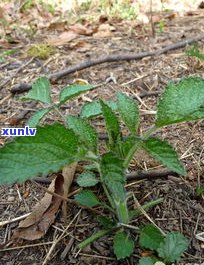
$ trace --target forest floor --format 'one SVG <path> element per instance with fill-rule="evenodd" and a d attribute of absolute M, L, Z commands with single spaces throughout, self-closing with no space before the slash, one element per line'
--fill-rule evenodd
<path fill-rule="evenodd" d="M 204 12 L 187 16 L 180 17 L 158 14 L 163 18 L 164 28 L 155 23 L 155 36 L 152 36 L 151 26 L 113 19 L 102 22 L 96 27 L 103 25 L 104 29 L 87 35 L 79 34 L 71 41 L 57 42 L 64 29 L 60 32 L 60 25 L 43 29 L 31 39 L 31 43 L 39 43 L 52 38 L 55 48 L 54 52 L 46 59 L 28 57 L 26 50 L 30 43 L 20 35 L 21 41 L 17 40 L 11 44 L 2 43 L 3 50 L 17 48 L 17 52 L 6 57 L 6 61 L 0 63 L 0 127 L 7 127 L 14 126 L 23 127 L 33 111 L 42 105 L 32 106 L 30 101 L 23 101 L 17 100 L 18 94 L 13 95 L 9 90 L 15 85 L 22 83 L 29 83 L 41 75 L 47 75 L 84 61 L 90 58 L 97 58 L 103 55 L 123 53 L 137 53 L 159 49 L 165 46 L 182 40 L 203 35 L 204 29 Z M 127 189 L 133 191 L 140 204 L 158 198 L 163 198 L 163 202 L 147 212 L 150 217 L 164 232 L 179 231 L 189 239 L 189 247 L 180 262 L 199 264 L 204 263 L 204 243 L 198 240 L 195 235 L 204 231 L 204 197 L 196 195 L 196 189 L 204 184 L 204 160 L 203 145 L 204 141 L 203 126 L 203 121 L 170 126 L 161 130 L 158 135 L 172 144 L 177 151 L 188 172 L 186 177 L 167 176 L 163 178 L 136 180 L 128 182 Z M 69 205 L 67 220 L 64 220 L 61 211 L 45 236 L 38 240 L 14 242 L 10 245 L 6 244 L 12 236 L 12 232 L 18 225 L 18 221 L 0 227 L 0 242 L 6 245 L 0 249 L 0 265 L 42 264 L 53 242 L 67 226 L 71 222 L 66 237 L 57 244 L 50 257 L 48 264 L 52 265 L 57 264 L 128 264 L 137 264 L 139 258 L 143 253 L 140 248 L 136 248 L 132 256 L 122 261 L 117 261 L 113 253 L 111 235 L 105 237 L 79 252 L 77 246 L 79 242 L 99 229 L 97 218 L 92 212 L 74 205 Z M 79 78 L 86 80 L 91 84 L 98 84 L 106 81 L 111 75 L 116 82 L 111 82 L 73 101 L 63 108 L 64 113 L 77 113 L 85 101 L 90 101 L 96 98 L 105 99 L 114 99 L 117 91 L 122 91 L 134 97 L 143 92 L 163 91 L 170 81 L 176 81 L 188 76 L 199 76 L 204 77 L 204 64 L 196 59 L 189 58 L 185 53 L 186 47 L 156 56 L 125 62 L 120 61 L 101 64 L 69 74 L 53 84 L 52 94 L 55 99 L 62 88 Z M 44 195 L 44 190 L 28 181 L 24 184 L 16 184 L 12 186 L 0 186 L 0 220 L 4 221 L 18 217 L 30 212 L 32 208 Z M 157 96 L 147 96 L 140 99 L 141 119 L 140 132 L 144 131 L 151 126 L 154 120 L 154 115 L 150 113 L 156 109 Z M 129 171 L 161 169 L 160 165 L 144 153 L 140 153 L 131 163 Z M 138 226 L 149 222 L 145 216 L 141 215 L 130 224 Z M 55 121 L 61 121 L 59 117 L 50 114 L 44 122 L 51 123 Z M 96 120 L 95 125 L 103 132 L 102 120 Z M 138 235 L 135 231 L 131 231 L 132 238 L 138 240 Z M 201 51 L 204 51 L 204 45 L 202 41 L 197 43 Z M 17 119 L 25 110 L 29 111 L 21 120 Z M 8 139 L 0 137 L 0 143 L 2 147 Z M 77 190 L 77 184 L 73 182 L 70 192 Z M 96 26 L 89 24 L 92 30 Z M 81 171 L 82 164 L 76 171 Z M 72 220 L 77 215 L 77 219 Z"/>

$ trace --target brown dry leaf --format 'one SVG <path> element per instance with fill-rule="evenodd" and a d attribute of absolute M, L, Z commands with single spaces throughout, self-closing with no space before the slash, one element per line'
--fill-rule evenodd
<path fill-rule="evenodd" d="M 64 178 L 63 191 L 64 197 L 67 198 L 69 190 L 69 189 L 71 185 L 72 184 L 76 169 L 77 165 L 77 163 L 73 163 L 73 164 L 66 166 L 62 169 L 62 174 Z M 67 202 L 65 201 L 63 201 L 63 210 L 64 218 L 66 218 L 67 208 Z"/>
<path fill-rule="evenodd" d="M 152 16 L 152 21 L 155 25 L 155 23 L 159 23 L 162 19 L 162 16 L 157 15 L 153 15 L 155 16 Z"/>
<path fill-rule="evenodd" d="M 113 31 L 115 31 L 115 27 L 112 26 L 108 24 L 103 24 L 99 25 L 99 26 L 96 33 L 92 35 L 95 37 L 107 37 L 111 36 Z"/>
<path fill-rule="evenodd" d="M 80 35 L 83 35 L 88 36 L 93 34 L 93 30 L 84 25 L 77 23 L 77 24 L 69 26 L 69 29 L 76 33 Z"/>
<path fill-rule="evenodd" d="M 91 46 L 91 44 L 87 42 L 83 41 L 76 41 L 70 44 L 70 46 L 71 49 L 76 49 L 82 51 L 82 50 L 85 51 L 90 50 Z"/>
<path fill-rule="evenodd" d="M 64 31 L 67 29 L 67 22 L 54 22 L 50 23 L 50 25 L 48 26 L 48 30 L 51 30 Z"/>
<path fill-rule="evenodd" d="M 47 231 L 50 226 L 54 221 L 57 213 L 62 201 L 63 200 L 58 197 L 54 196 L 48 193 L 46 193 L 42 200 L 38 203 L 37 203 L 33 209 L 32 213 L 24 220 L 20 222 L 18 227 L 14 232 L 13 237 L 12 235 L 12 240 L 19 239 L 23 239 L 32 241 L 33 240 L 39 239 L 46 234 Z M 62 196 L 63 196 L 63 185 L 64 181 L 62 176 L 60 175 L 53 180 L 48 189 L 52 192 L 54 192 Z"/>
<path fill-rule="evenodd" d="M 75 32 L 71 31 L 67 31 L 69 32 L 64 32 L 61 34 L 51 38 L 47 40 L 47 42 L 49 45 L 58 46 L 63 45 L 73 40 L 74 39 L 78 36 Z"/>

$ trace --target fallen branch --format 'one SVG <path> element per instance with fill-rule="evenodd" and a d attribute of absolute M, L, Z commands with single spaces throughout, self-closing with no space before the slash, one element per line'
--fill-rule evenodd
<path fill-rule="evenodd" d="M 59 79 L 65 76 L 74 72 L 94 66 L 99 64 L 111 62 L 123 61 L 138 60 L 147 57 L 151 57 L 158 56 L 167 52 L 173 50 L 185 47 L 185 46 L 193 43 L 199 41 L 204 40 L 204 35 L 198 37 L 186 39 L 177 43 L 168 45 L 163 48 L 153 51 L 143 52 L 135 54 L 136 53 L 125 54 L 121 53 L 110 55 L 100 57 L 96 59 L 91 60 L 87 60 L 79 64 L 70 67 L 52 74 L 48 75 L 48 77 L 51 82 L 55 82 Z M 23 83 L 13 87 L 10 92 L 13 93 L 21 93 L 27 91 L 31 88 L 31 84 L 27 84 Z"/>
<path fill-rule="evenodd" d="M 163 169 L 165 170 L 158 170 L 144 171 L 140 171 L 132 172 L 126 175 L 126 177 L 127 181 L 138 180 L 143 180 L 145 179 L 150 180 L 154 180 L 160 178 L 166 178 L 169 176 L 178 176 L 178 174 L 172 171 L 167 170 Z M 35 177 L 34 180 L 35 182 L 40 183 L 48 184 L 52 181 L 50 179 L 43 177 Z"/>
<path fill-rule="evenodd" d="M 141 180 L 145 179 L 150 180 L 154 180 L 160 178 L 165 178 L 169 176 L 177 176 L 179 175 L 175 172 L 167 170 L 152 170 L 150 171 L 140 171 L 132 172 L 129 174 L 127 174 L 127 179 L 128 181 L 137 180 Z"/>

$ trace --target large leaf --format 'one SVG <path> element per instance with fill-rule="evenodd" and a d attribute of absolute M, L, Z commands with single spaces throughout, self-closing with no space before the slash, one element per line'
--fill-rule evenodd
<path fill-rule="evenodd" d="M 95 88 L 97 86 L 87 84 L 81 85 L 83 84 L 75 84 L 65 87 L 60 93 L 59 99 L 60 101 L 60 105 L 64 103 L 66 101 L 70 99 L 72 99 L 77 96 L 90 90 Z"/>
<path fill-rule="evenodd" d="M 121 136 L 119 122 L 117 117 L 110 107 L 102 101 L 100 101 L 103 115 L 105 120 L 107 130 L 109 139 L 110 150 L 111 149 L 113 150 L 118 141 L 121 139 Z"/>
<path fill-rule="evenodd" d="M 181 233 L 177 232 L 170 232 L 172 233 L 168 233 L 166 237 L 162 243 L 161 242 L 160 246 L 157 251 L 158 251 L 159 256 L 163 258 L 165 262 L 170 263 L 168 262 L 173 262 L 178 261 L 183 253 L 187 248 L 188 246 L 188 242 L 187 240 Z"/>
<path fill-rule="evenodd" d="M 176 152 L 167 142 L 156 138 L 150 138 L 148 139 L 143 141 L 143 148 L 151 155 L 158 160 L 168 168 L 173 171 L 177 173 L 182 175 L 186 175 L 186 172 L 183 166 L 179 160 Z"/>
<path fill-rule="evenodd" d="M 161 127 L 167 125 L 186 121 L 190 121 L 204 118 L 204 79 L 197 77 L 192 77 L 181 80 L 178 84 L 170 83 L 161 97 L 158 103 L 158 109 L 156 121 L 156 126 Z"/>
<path fill-rule="evenodd" d="M 60 170 L 64 165 L 69 164 L 77 160 L 78 152 L 78 139 L 72 130 L 69 130 L 58 124 L 48 125 L 44 127 L 38 127 L 35 137 L 21 137 L 17 138 L 12 142 L 8 144 L 0 150 L 0 183 L 13 183 L 17 181 L 21 182 L 36 176 L 39 175 L 46 175 L 51 172 L 56 172 Z"/>
<path fill-rule="evenodd" d="M 118 110 L 123 121 L 128 128 L 132 134 L 136 134 L 138 128 L 139 122 L 139 110 L 137 102 L 135 101 L 131 98 L 124 94 L 120 92 L 118 92 L 117 95 L 117 100 Z"/>
<path fill-rule="evenodd" d="M 45 77 L 40 77 L 33 83 L 32 88 L 28 93 L 28 94 L 20 98 L 21 99 L 26 99 L 31 100 L 40 101 L 44 103 L 51 103 L 51 97 L 50 92 L 51 94 L 51 88 L 49 80 Z"/>
<path fill-rule="evenodd" d="M 145 248 L 153 250 L 157 250 L 157 249 L 162 241 L 164 240 L 164 236 L 161 233 L 158 228 L 154 227 L 156 226 L 149 224 L 151 225 L 146 225 L 145 227 L 140 230 L 140 235 L 139 242 L 140 246 Z"/>
<path fill-rule="evenodd" d="M 80 116 L 83 118 L 87 118 L 89 119 L 97 116 L 102 114 L 101 105 L 99 101 L 100 100 L 94 100 L 91 102 L 87 102 L 89 103 L 84 104 L 81 110 Z M 111 101 L 105 101 L 106 104 L 113 110 L 117 110 L 117 106 L 116 102 L 109 100 Z"/>
<path fill-rule="evenodd" d="M 85 120 L 74 116 L 68 116 L 67 119 L 68 126 L 78 135 L 81 142 L 89 149 L 96 154 L 98 149 L 97 146 L 98 143 L 97 134 L 96 130 Z"/>
<path fill-rule="evenodd" d="M 92 191 L 86 190 L 84 190 L 80 192 L 74 196 L 76 201 L 82 205 L 88 207 L 93 207 L 99 205 L 100 205 L 100 203 L 95 195 Z"/>
<path fill-rule="evenodd" d="M 41 120 L 51 109 L 52 108 L 44 108 L 46 109 L 42 109 L 35 112 L 28 121 L 27 124 L 30 127 L 35 127 L 39 124 Z"/>
<path fill-rule="evenodd" d="M 114 252 L 118 260 L 121 259 L 123 259 L 130 256 L 133 253 L 134 249 L 134 242 L 126 233 L 122 232 L 117 232 L 114 238 L 113 244 Z"/>
<path fill-rule="evenodd" d="M 117 199 L 123 201 L 126 199 L 126 194 L 124 189 L 125 179 L 124 169 L 123 164 L 123 160 L 119 159 L 118 157 L 111 153 L 107 153 L 102 156 L 101 167 L 102 176 L 103 180 L 108 188 L 111 192 L 111 195 L 115 197 L 115 199 Z"/>

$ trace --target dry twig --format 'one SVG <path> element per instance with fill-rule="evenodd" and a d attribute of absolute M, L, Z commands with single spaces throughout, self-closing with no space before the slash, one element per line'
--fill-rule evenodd
<path fill-rule="evenodd" d="M 48 77 L 51 82 L 55 82 L 59 79 L 67 75 L 77 71 L 91 67 L 96 65 L 110 62 L 123 61 L 138 60 L 147 57 L 151 57 L 158 56 L 167 52 L 173 50 L 185 47 L 185 46 L 193 43 L 199 41 L 204 40 L 204 35 L 200 36 L 199 36 L 192 38 L 186 39 L 177 43 L 168 45 L 163 48 L 154 51 L 150 51 L 138 53 L 134 53 L 126 54 L 121 53 L 104 56 L 102 56 L 96 59 L 88 60 L 85 61 L 81 63 L 70 67 L 52 74 L 48 75 Z M 27 91 L 31 89 L 31 84 L 27 84 L 23 83 L 15 86 L 11 89 L 11 93 L 21 93 Z"/>

